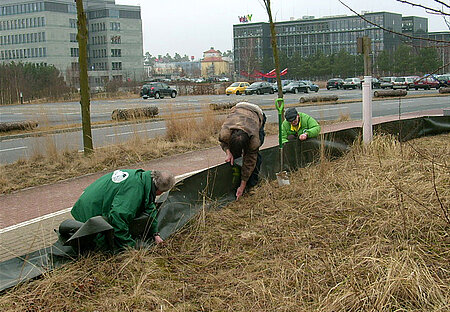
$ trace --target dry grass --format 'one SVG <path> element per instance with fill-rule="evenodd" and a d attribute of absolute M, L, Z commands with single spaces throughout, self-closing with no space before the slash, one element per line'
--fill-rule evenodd
<path fill-rule="evenodd" d="M 200 118 L 193 118 L 186 120 L 176 118 L 176 115 L 172 112 L 166 120 L 167 129 L 166 138 L 170 141 L 197 142 L 202 143 L 212 143 L 209 138 L 215 137 L 215 143 L 218 143 L 217 137 L 224 119 L 224 116 L 220 116 L 209 110 L 204 110 Z"/>
<path fill-rule="evenodd" d="M 218 145 L 218 133 L 221 123 L 221 116 L 207 113 L 202 117 L 198 118 L 177 118 L 176 121 L 167 120 L 167 138 L 161 137 L 153 139 L 144 139 L 136 132 L 131 140 L 125 143 L 111 145 L 103 148 L 98 148 L 92 156 L 86 158 L 82 154 L 67 148 L 65 152 L 59 153 L 56 148 L 55 143 L 48 137 L 43 144 L 45 148 L 45 154 L 41 151 L 43 146 L 39 146 L 29 160 L 20 160 L 15 163 L 0 166 L 0 193 L 8 193 L 28 187 L 52 183 L 66 179 L 104 170 L 111 170 L 119 167 L 136 165 L 149 160 Z"/>
<path fill-rule="evenodd" d="M 350 114 L 351 113 L 346 113 L 340 112 L 339 115 L 338 119 L 334 120 L 326 120 L 320 121 L 320 125 L 328 125 L 338 123 L 351 121 L 352 120 Z"/>
<path fill-rule="evenodd" d="M 444 215 L 450 205 L 449 134 L 424 138 L 401 144 L 389 137 L 376 137 L 373 143 L 366 147 L 355 146 L 352 152 L 335 162 L 323 161 L 316 166 L 302 169 L 290 175 L 291 186 L 280 188 L 273 182 L 264 182 L 250 194 L 220 210 L 211 210 L 196 219 L 166 242 L 165 246 L 144 251 L 131 250 L 112 257 L 97 255 L 87 257 L 48 274 L 42 279 L 21 285 L 0 297 L 0 310 L 5 311 L 378 311 L 450 311 L 450 224 Z"/>
<path fill-rule="evenodd" d="M 166 120 L 167 131 L 166 136 L 153 139 L 143 139 L 137 132 L 130 141 L 96 149 L 94 155 L 86 157 L 66 145 L 64 152 L 59 152 L 52 138 L 48 136 L 44 138 L 40 145 L 34 148 L 31 159 L 23 159 L 12 164 L 0 165 L 0 194 L 4 194 L 29 187 L 57 182 L 62 180 L 100 171 L 114 169 L 119 167 L 136 165 L 143 162 L 162 157 L 205 148 L 218 145 L 218 134 L 225 115 L 221 115 L 206 109 L 203 113 L 179 114 L 172 113 Z M 266 131 L 267 135 L 279 133 L 277 124 L 266 124 Z"/>

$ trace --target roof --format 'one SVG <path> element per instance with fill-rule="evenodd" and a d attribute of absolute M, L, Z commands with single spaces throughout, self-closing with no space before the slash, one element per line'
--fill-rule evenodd
<path fill-rule="evenodd" d="M 226 61 L 221 58 L 223 57 L 206 57 L 202 59 L 201 62 L 224 62 Z"/>
<path fill-rule="evenodd" d="M 202 52 L 205 53 L 221 53 L 219 51 L 212 49 L 211 49 L 207 51 Z"/>

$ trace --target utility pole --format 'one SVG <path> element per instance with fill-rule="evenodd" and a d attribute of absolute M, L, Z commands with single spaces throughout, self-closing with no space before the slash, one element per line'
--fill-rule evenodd
<path fill-rule="evenodd" d="M 373 132 L 372 127 L 372 68 L 370 55 L 371 49 L 371 41 L 370 37 L 363 37 L 357 39 L 357 49 L 358 53 L 362 53 L 364 57 L 364 82 L 362 83 L 363 103 L 363 142 L 367 144 L 372 141 Z"/>
<path fill-rule="evenodd" d="M 93 145 L 91 129 L 90 110 L 90 100 L 87 67 L 87 40 L 88 36 L 86 16 L 84 12 L 83 1 L 81 0 L 75 0 L 77 9 L 77 24 L 78 28 L 77 39 L 79 48 L 80 86 L 80 91 L 81 97 L 80 101 L 81 107 L 82 121 L 83 139 L 84 155 L 86 156 L 93 153 Z"/>

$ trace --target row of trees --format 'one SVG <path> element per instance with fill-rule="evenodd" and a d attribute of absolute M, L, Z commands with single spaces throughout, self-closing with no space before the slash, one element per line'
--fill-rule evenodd
<path fill-rule="evenodd" d="M 362 55 L 353 55 L 343 50 L 339 52 L 331 55 L 326 55 L 320 52 L 314 55 L 303 57 L 299 54 L 295 54 L 289 58 L 285 53 L 280 51 L 280 68 L 288 68 L 288 74 L 287 78 L 296 79 L 327 80 L 331 77 L 343 77 L 362 76 L 364 72 L 364 63 Z M 431 47 L 423 48 L 416 51 L 411 47 L 406 45 L 402 45 L 394 52 L 390 52 L 382 51 L 373 62 L 373 72 L 375 76 L 385 76 L 420 75 L 435 72 L 442 65 L 437 50 Z M 266 72 L 272 70 L 274 65 L 272 58 L 264 58 L 260 64 L 255 64 L 255 69 L 260 68 Z"/>
<path fill-rule="evenodd" d="M 155 56 L 152 55 L 148 52 L 146 52 L 144 56 L 144 64 L 147 65 L 154 65 L 155 62 L 167 63 L 178 62 L 185 62 L 190 61 L 190 59 L 185 53 L 184 57 L 177 53 L 172 57 L 168 52 L 165 56 L 161 55 Z M 226 52 L 222 52 L 219 50 L 216 51 L 220 52 L 223 57 L 233 57 L 233 52 L 230 50 L 224 51 Z"/>
<path fill-rule="evenodd" d="M 11 63 L 7 64 L 0 64 L 0 105 L 20 102 L 20 93 L 25 101 L 42 98 L 58 99 L 71 92 L 71 88 L 67 86 L 59 70 L 52 65 L 28 63 Z M 327 56 L 321 53 L 307 57 L 301 57 L 300 53 L 289 57 L 280 51 L 280 68 L 289 68 L 286 78 L 297 79 L 325 80 L 331 77 L 347 77 L 363 75 L 363 55 L 352 55 L 345 51 Z M 375 76 L 385 76 L 420 75 L 434 72 L 442 65 L 437 50 L 431 47 L 416 50 L 408 45 L 401 45 L 396 51 L 391 53 L 382 50 L 374 61 L 373 71 Z M 254 62 L 253 69 L 261 69 L 266 72 L 272 70 L 274 65 L 272 58 L 266 58 L 259 64 Z M 112 82 L 108 91 L 116 90 L 120 82 Z"/>
<path fill-rule="evenodd" d="M 186 62 L 190 60 L 188 56 L 186 54 L 182 56 L 176 52 L 173 58 L 168 52 L 165 56 L 161 55 L 155 56 L 152 55 L 148 52 L 146 52 L 144 56 L 144 64 L 148 65 L 152 65 L 156 62 L 168 63 L 175 62 Z"/>
<path fill-rule="evenodd" d="M 395 52 L 391 53 L 384 51 L 380 52 L 377 58 L 376 64 L 378 71 L 384 74 L 405 75 L 426 74 L 435 72 L 444 65 L 441 61 L 437 49 L 432 47 L 427 47 L 416 50 L 412 47 L 407 45 L 401 45 Z"/>
<path fill-rule="evenodd" d="M 52 65 L 37 64 L 31 63 L 12 63 L 6 64 L 0 64 L 0 104 L 10 104 L 20 102 L 22 96 L 24 101 L 42 98 L 50 98 L 55 99 L 59 98 L 65 94 L 69 93 L 70 89 L 66 84 L 59 70 Z"/>

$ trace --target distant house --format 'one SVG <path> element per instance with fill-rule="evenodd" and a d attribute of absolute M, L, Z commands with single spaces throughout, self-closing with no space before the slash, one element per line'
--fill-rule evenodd
<path fill-rule="evenodd" d="M 211 49 L 203 52 L 203 58 L 201 61 L 201 76 L 207 78 L 211 77 L 224 76 L 230 76 L 230 63 L 229 58 L 223 58 L 220 52 L 211 47 Z"/>

